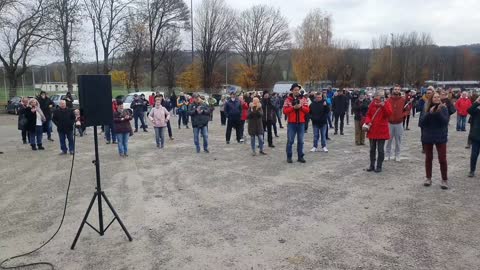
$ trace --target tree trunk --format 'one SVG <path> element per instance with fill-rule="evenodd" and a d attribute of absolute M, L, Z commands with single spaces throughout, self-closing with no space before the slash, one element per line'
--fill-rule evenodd
<path fill-rule="evenodd" d="M 11 71 L 12 70 L 7 70 L 6 76 L 9 84 L 8 87 L 8 99 L 10 99 L 15 96 L 17 96 L 17 78 L 15 70 Z"/>
<path fill-rule="evenodd" d="M 104 54 L 103 69 L 103 74 L 109 74 L 109 59 L 108 50 L 104 50 Z"/>
<path fill-rule="evenodd" d="M 73 79 L 74 81 L 73 74 L 73 68 L 70 55 L 70 50 L 67 48 L 65 48 L 64 53 L 65 54 L 64 59 L 65 63 L 66 71 L 67 91 L 71 93 L 72 91 L 73 93 Z"/>
<path fill-rule="evenodd" d="M 154 77 L 155 69 L 155 52 L 154 50 L 150 50 L 150 86 L 152 93 L 154 90 L 154 83 L 155 75 Z"/>

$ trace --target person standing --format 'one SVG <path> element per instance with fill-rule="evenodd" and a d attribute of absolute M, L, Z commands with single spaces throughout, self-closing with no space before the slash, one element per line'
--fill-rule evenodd
<path fill-rule="evenodd" d="M 177 116 L 177 97 L 174 91 L 173 93 L 170 97 L 170 102 L 172 110 L 172 114 L 173 116 Z"/>
<path fill-rule="evenodd" d="M 131 104 L 130 107 L 133 111 L 133 115 L 135 128 L 134 132 L 138 132 L 138 120 L 140 119 L 141 124 L 141 128 L 143 128 L 144 132 L 148 132 L 146 128 L 145 128 L 144 113 L 144 103 L 145 101 L 140 98 L 137 94 L 134 94 L 134 99 Z"/>
<path fill-rule="evenodd" d="M 24 97 L 21 100 L 20 107 L 18 111 L 18 130 L 20 130 L 23 144 L 27 144 L 27 139 L 30 140 L 30 139 L 27 128 L 27 124 L 28 120 L 26 117 L 25 113 L 28 106 L 28 98 Z"/>
<path fill-rule="evenodd" d="M 57 126 L 57 132 L 58 132 L 61 151 L 61 155 L 67 154 L 67 150 L 72 156 L 75 152 L 75 148 L 73 136 L 73 132 L 75 121 L 75 115 L 72 109 L 68 108 L 67 109 L 66 100 L 61 100 L 59 103 L 59 108 L 54 111 L 52 119 L 54 124 Z M 68 140 L 68 149 L 67 149 L 66 140 Z"/>
<path fill-rule="evenodd" d="M 265 131 L 266 129 L 267 135 L 268 147 L 273 148 L 274 148 L 272 130 L 276 114 L 275 112 L 276 110 L 273 104 L 268 91 L 264 91 L 261 103 L 262 107 L 262 115 L 263 127 Z"/>
<path fill-rule="evenodd" d="M 172 113 L 169 112 L 174 111 L 175 111 L 175 108 L 172 109 L 172 106 L 169 99 L 164 99 L 164 97 L 162 94 L 158 94 L 155 98 L 155 100 L 160 99 L 161 101 L 161 106 L 165 108 L 170 114 L 170 117 L 168 121 L 167 122 L 167 129 L 170 140 L 174 140 L 173 134 L 171 126 L 171 119 Z"/>
<path fill-rule="evenodd" d="M 468 177 L 474 177 L 475 175 L 477 161 L 480 153 L 480 97 L 478 97 L 473 104 L 468 110 L 471 120 L 471 126 L 469 136 L 469 140 L 471 144 L 470 169 Z"/>
<path fill-rule="evenodd" d="M 119 101 L 121 102 L 117 102 L 117 111 L 114 115 L 114 122 L 115 132 L 117 136 L 118 147 L 119 155 L 122 157 L 128 157 L 128 140 L 131 133 L 131 129 L 130 121 L 132 117 L 123 107 L 123 102 Z"/>
<path fill-rule="evenodd" d="M 466 120 L 468 113 L 468 109 L 472 106 L 472 102 L 471 101 L 468 97 L 468 93 L 465 91 L 463 91 L 460 98 L 459 98 L 455 104 L 455 106 L 457 110 L 457 121 L 456 130 L 459 131 L 466 131 Z"/>
<path fill-rule="evenodd" d="M 392 144 L 395 139 L 395 150 L 394 157 L 396 162 L 399 162 L 400 160 L 401 145 L 403 133 L 403 121 L 405 113 L 409 108 L 405 107 L 406 102 L 405 98 L 401 96 L 401 89 L 400 85 L 395 85 L 391 97 L 387 101 L 390 105 L 392 109 L 392 113 L 389 118 L 389 124 L 390 138 L 387 143 L 386 150 L 386 160 L 389 161 L 391 160 Z"/>
<path fill-rule="evenodd" d="M 345 113 L 348 112 L 348 99 L 345 95 L 343 90 L 339 90 L 337 95 L 333 98 L 332 108 L 335 120 L 334 124 L 335 130 L 334 135 L 337 135 L 339 127 L 338 124 L 340 118 L 340 135 L 344 135 L 343 131 L 344 129 L 344 123 Z"/>
<path fill-rule="evenodd" d="M 279 124 L 279 128 L 283 130 L 283 126 L 281 120 L 282 111 L 283 101 L 281 97 L 276 93 L 272 93 L 272 102 L 275 108 L 275 114 L 277 118 L 277 120 Z"/>
<path fill-rule="evenodd" d="M 328 152 L 326 140 L 327 125 L 328 119 L 327 121 L 329 111 L 330 111 L 329 107 L 327 103 L 323 98 L 321 93 L 316 93 L 314 101 L 310 105 L 310 118 L 312 122 L 312 126 L 314 138 L 313 143 L 313 147 L 310 152 L 318 152 L 318 142 L 321 137 L 321 147 L 324 152 Z"/>
<path fill-rule="evenodd" d="M 240 142 L 243 143 L 245 142 L 245 136 L 244 132 L 245 128 L 245 123 L 248 119 L 248 113 L 249 103 L 245 100 L 249 98 L 248 97 L 247 95 L 242 96 L 241 94 L 238 98 L 240 102 L 242 108 L 241 115 L 241 124 L 240 122 L 241 137 Z"/>
<path fill-rule="evenodd" d="M 226 125 L 226 121 L 225 106 L 226 100 L 224 96 L 222 96 L 220 101 L 219 102 L 220 113 L 221 119 L 221 125 L 224 126 Z"/>
<path fill-rule="evenodd" d="M 410 117 L 414 99 L 413 98 L 410 90 L 407 90 L 405 93 L 405 102 L 406 102 L 404 106 L 404 113 L 402 126 L 404 130 L 410 130 L 409 127 Z"/>
<path fill-rule="evenodd" d="M 65 102 L 66 100 L 66 104 L 67 108 L 72 109 L 73 109 L 73 102 L 74 100 L 72 96 L 71 92 L 67 92 L 65 97 L 64 98 Z"/>
<path fill-rule="evenodd" d="M 419 111 L 419 117 L 420 119 L 425 112 L 425 105 L 427 102 L 431 97 L 433 95 L 434 89 L 432 86 L 429 86 L 426 91 L 424 95 L 420 97 L 417 103 L 416 110 L 418 113 Z M 421 133 L 422 135 L 423 131 L 419 121 L 418 126 L 420 127 Z M 425 153 L 425 151 L 423 143 L 422 144 L 422 153 Z"/>
<path fill-rule="evenodd" d="M 370 142 L 370 165 L 367 169 L 368 172 L 374 171 L 379 174 L 382 170 L 382 165 L 384 160 L 384 156 L 385 141 L 390 139 L 388 119 L 392 113 L 392 108 L 390 103 L 384 101 L 384 91 L 376 91 L 374 99 L 370 104 L 366 117 L 365 124 L 369 126 L 367 136 Z M 374 166 L 376 161 L 376 167 Z"/>
<path fill-rule="evenodd" d="M 370 102 L 365 96 L 365 92 L 361 91 L 358 97 L 352 105 L 352 109 L 354 114 L 355 130 L 355 144 L 358 145 L 365 145 L 365 131 L 363 131 L 362 126 L 365 122 L 366 116 L 369 108 Z"/>
<path fill-rule="evenodd" d="M 287 163 L 293 163 L 292 158 L 293 152 L 292 150 L 295 137 L 297 137 L 297 150 L 298 162 L 305 163 L 303 148 L 304 143 L 305 121 L 305 115 L 309 113 L 309 108 L 307 99 L 300 94 L 301 86 L 297 83 L 293 83 L 290 89 L 291 93 L 287 98 L 284 103 L 283 109 L 283 113 L 288 117 L 287 134 L 288 139 L 286 149 L 287 159 Z"/>
<path fill-rule="evenodd" d="M 46 118 L 39 105 L 39 102 L 33 98 L 29 100 L 28 106 L 25 110 L 25 116 L 27 120 L 26 128 L 30 136 L 30 142 L 32 150 L 36 151 L 37 150 L 43 150 L 45 149 L 42 144 L 43 130 L 43 126 L 46 121 Z"/>
<path fill-rule="evenodd" d="M 258 139 L 259 149 L 260 149 L 259 153 L 263 155 L 267 155 L 264 151 L 264 139 L 263 114 L 262 105 L 259 99 L 255 97 L 252 102 L 249 106 L 248 113 L 248 133 L 251 138 L 251 143 L 252 155 L 256 157 L 256 139 Z"/>
<path fill-rule="evenodd" d="M 104 125 L 105 136 L 106 144 L 110 144 L 111 143 L 116 144 L 116 137 L 113 119 L 113 117 L 110 124 Z M 115 98 L 112 102 L 112 115 L 116 112 L 117 108 L 117 101 Z"/>
<path fill-rule="evenodd" d="M 208 124 L 210 120 L 210 108 L 205 102 L 198 94 L 194 93 L 193 95 L 194 101 L 189 107 L 188 113 L 191 117 L 194 139 L 194 143 L 196 148 L 196 152 L 199 153 L 201 149 L 199 139 L 200 133 L 203 138 L 203 148 L 205 153 L 209 153 L 208 144 Z"/>
<path fill-rule="evenodd" d="M 43 124 L 43 131 L 47 133 L 47 140 L 52 142 L 55 141 L 51 138 L 52 128 L 52 123 L 51 118 L 52 120 L 52 114 L 51 109 L 53 108 L 54 104 L 52 100 L 48 97 L 45 91 L 41 91 L 40 94 L 38 101 L 40 109 L 45 117 L 46 119 L 44 123 Z"/>
<path fill-rule="evenodd" d="M 435 91 L 425 105 L 424 112 L 419 121 L 420 126 L 423 128 L 422 139 L 425 149 L 425 161 L 426 179 L 424 183 L 425 186 L 430 186 L 432 183 L 432 172 L 433 150 L 434 146 L 436 147 L 439 160 L 442 180 L 441 183 L 441 189 L 448 189 L 447 164 L 447 152 L 448 130 L 449 115 L 447 106 L 441 103 L 441 98 L 439 93 Z"/>
<path fill-rule="evenodd" d="M 240 100 L 236 96 L 236 92 L 230 92 L 230 99 L 226 102 L 225 107 L 225 113 L 227 118 L 226 139 L 226 143 L 229 144 L 231 136 L 232 128 L 236 129 L 236 139 L 238 143 L 241 143 L 243 138 L 242 137 L 241 121 L 242 111 L 242 106 Z"/>
<path fill-rule="evenodd" d="M 149 106 L 149 101 L 148 101 L 143 93 L 140 96 L 140 98 L 142 102 L 142 107 L 143 111 L 142 118 L 144 119 L 143 126 L 141 128 L 145 129 L 144 130 L 148 128 L 148 122 L 146 120 L 150 105 Z"/>
<path fill-rule="evenodd" d="M 155 99 L 155 106 L 150 112 L 149 116 L 148 116 L 154 127 L 156 144 L 157 148 L 163 149 L 165 140 L 164 135 L 164 131 L 170 118 L 170 114 L 166 108 L 162 106 L 162 98 L 159 97 Z"/>
<path fill-rule="evenodd" d="M 189 102 L 187 98 L 183 92 L 181 92 L 180 95 L 177 100 L 176 103 L 178 110 L 177 109 L 178 115 L 178 128 L 181 129 L 181 122 L 183 121 L 184 126 L 188 129 L 188 110 Z"/>

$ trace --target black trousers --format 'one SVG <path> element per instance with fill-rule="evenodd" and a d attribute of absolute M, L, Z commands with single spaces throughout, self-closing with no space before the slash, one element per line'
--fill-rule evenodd
<path fill-rule="evenodd" d="M 228 119 L 227 123 L 226 136 L 226 141 L 229 142 L 231 137 L 232 128 L 234 128 L 236 132 L 236 139 L 239 143 L 242 138 L 242 132 L 243 134 L 242 125 L 242 121 L 239 119 Z"/>
<path fill-rule="evenodd" d="M 334 114 L 335 121 L 334 122 L 335 133 L 339 132 L 338 131 L 338 124 L 340 118 L 340 132 L 343 133 L 344 127 L 344 123 L 345 113 L 340 113 L 342 114 Z"/>
<path fill-rule="evenodd" d="M 167 123 L 167 128 L 169 137 L 172 138 L 173 137 L 171 125 L 169 120 Z"/>
<path fill-rule="evenodd" d="M 26 129 L 22 129 L 24 130 L 21 130 L 22 141 L 25 142 L 28 140 L 28 142 L 30 141 L 29 134 L 29 133 Z"/>
<path fill-rule="evenodd" d="M 370 165 L 371 167 L 375 167 L 375 161 L 377 161 L 377 168 L 382 168 L 382 162 L 383 164 L 385 153 L 384 155 L 385 144 L 385 140 L 370 139 Z M 378 152 L 378 159 L 377 156 L 377 150 Z"/>
<path fill-rule="evenodd" d="M 220 111 L 221 117 L 221 125 L 226 125 L 226 115 L 224 111 Z"/>
<path fill-rule="evenodd" d="M 267 137 L 268 145 L 270 146 L 274 145 L 273 144 L 272 128 L 274 125 L 273 121 L 263 121 L 264 131 L 268 132 L 267 133 Z"/>

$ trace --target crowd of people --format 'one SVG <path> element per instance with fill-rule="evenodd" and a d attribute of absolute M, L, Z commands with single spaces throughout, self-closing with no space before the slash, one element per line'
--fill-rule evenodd
<path fill-rule="evenodd" d="M 235 132 L 235 140 L 241 144 L 246 142 L 245 127 L 247 123 L 252 156 L 267 155 L 264 145 L 275 149 L 274 138 L 278 137 L 278 129 L 287 128 L 286 158 L 287 163 L 293 163 L 293 146 L 296 140 L 297 162 L 306 163 L 304 150 L 305 136 L 311 122 L 313 137 L 311 152 L 328 152 L 329 129 L 334 129 L 333 135 L 344 136 L 344 126 L 349 124 L 349 115 L 353 115 L 355 135 L 354 139 L 357 146 L 365 145 L 365 138 L 369 139 L 370 151 L 370 163 L 365 171 L 381 173 L 384 161 L 401 162 L 402 141 L 404 132 L 409 130 L 410 118 L 419 113 L 418 125 L 421 132 L 422 151 L 425 155 L 425 186 L 431 186 L 432 180 L 433 148 L 437 150 L 441 175 L 441 189 L 448 189 L 447 145 L 448 139 L 448 126 L 451 115 L 457 113 L 456 128 L 457 132 L 466 132 L 467 121 L 470 125 L 466 149 L 471 147 L 470 177 L 474 177 L 478 157 L 480 153 L 480 97 L 464 92 L 456 100 L 450 91 L 429 87 L 424 93 L 410 90 L 403 92 L 401 87 L 397 85 L 388 91 L 378 90 L 371 95 L 363 91 L 326 90 L 305 92 L 301 85 L 296 83 L 291 86 L 289 94 L 282 95 L 265 91 L 261 93 L 249 93 L 242 95 L 232 92 L 218 101 L 220 113 L 220 124 L 225 127 L 225 144 L 230 144 L 233 128 Z M 165 129 L 167 129 L 170 140 L 174 139 L 171 124 L 173 116 L 178 116 L 178 128 L 189 128 L 190 122 L 193 132 L 193 142 L 196 152 L 201 153 L 202 145 L 204 153 L 209 153 L 208 126 L 213 119 L 213 110 L 217 101 L 212 98 L 208 99 L 194 92 L 191 96 L 183 93 L 166 98 L 158 92 L 148 97 L 135 95 L 129 109 L 124 109 L 122 99 L 112 100 L 112 122 L 102 127 L 106 143 L 118 144 L 118 152 L 121 157 L 128 157 L 128 140 L 139 128 L 148 133 L 148 119 L 153 127 L 155 145 L 160 149 L 165 148 Z M 47 140 L 52 141 L 52 121 L 57 128 L 61 154 L 75 154 L 74 135 L 82 136 L 86 133 L 85 120 L 80 110 L 73 108 L 71 95 L 60 101 L 57 108 L 43 90 L 37 98 L 23 98 L 18 120 L 18 125 L 23 143 L 31 145 L 32 150 L 44 150 L 43 133 L 47 133 Z M 133 119 L 134 129 L 130 126 Z M 204 139 L 200 145 L 200 136 Z"/>

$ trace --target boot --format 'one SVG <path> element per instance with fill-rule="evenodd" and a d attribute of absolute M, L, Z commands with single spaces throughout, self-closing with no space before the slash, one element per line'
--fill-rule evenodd
<path fill-rule="evenodd" d="M 367 172 L 371 172 L 375 170 L 374 166 L 372 163 L 366 170 Z"/>
<path fill-rule="evenodd" d="M 31 144 L 31 147 L 34 152 L 35 150 L 36 152 L 37 148 L 35 144 Z"/>
<path fill-rule="evenodd" d="M 377 162 L 377 168 L 375 169 L 375 173 L 378 173 L 382 172 L 382 162 Z"/>
<path fill-rule="evenodd" d="M 41 145 L 43 144 L 38 144 L 38 150 L 45 150 L 45 148 Z"/>

